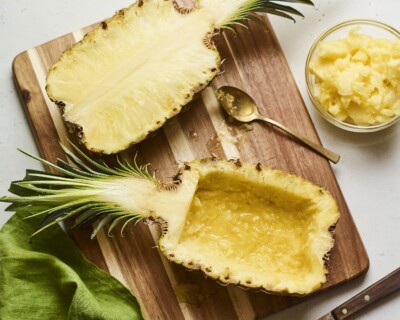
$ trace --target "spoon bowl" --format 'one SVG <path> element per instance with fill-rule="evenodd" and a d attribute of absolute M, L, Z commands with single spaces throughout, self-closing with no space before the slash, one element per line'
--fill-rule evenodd
<path fill-rule="evenodd" d="M 233 87 L 229 86 L 225 86 L 217 89 L 217 98 L 224 109 L 228 114 L 237 120 L 243 122 L 247 122 L 255 120 L 260 116 L 255 102 L 252 97 L 245 92 L 240 89 Z"/>
<path fill-rule="evenodd" d="M 290 129 L 272 119 L 260 115 L 256 104 L 252 97 L 242 90 L 238 88 L 230 86 L 224 86 L 217 89 L 216 94 L 217 99 L 225 111 L 233 118 L 241 122 L 251 122 L 255 120 L 258 120 L 266 122 L 279 128 L 291 136 L 304 144 L 316 152 L 334 163 L 338 162 L 340 158 L 339 155 L 325 148 L 294 132 Z"/>

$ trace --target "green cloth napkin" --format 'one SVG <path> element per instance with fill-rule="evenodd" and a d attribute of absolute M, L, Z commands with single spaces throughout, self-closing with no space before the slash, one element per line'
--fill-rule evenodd
<path fill-rule="evenodd" d="M 35 230 L 38 225 L 38 219 L 22 220 L 20 214 L 15 214 L 0 231 L 0 320 L 46 320 L 50 319 L 105 320 L 115 319 L 120 320 L 130 320 L 143 319 L 137 299 L 122 284 L 86 260 L 78 249 L 59 226 L 53 227 L 37 235 L 29 244 L 29 237 Z"/>

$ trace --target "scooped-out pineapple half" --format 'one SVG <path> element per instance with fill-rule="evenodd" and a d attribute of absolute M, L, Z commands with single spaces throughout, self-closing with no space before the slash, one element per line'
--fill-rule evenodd
<path fill-rule="evenodd" d="M 16 195 L 0 198 L 4 202 L 11 202 L 8 211 L 22 211 L 31 216 L 43 215 L 44 219 L 37 233 L 63 220 L 75 221 L 73 227 L 98 221 L 93 236 L 102 228 L 108 224 L 109 234 L 118 224 L 122 231 L 130 223 L 146 219 L 160 223 L 162 233 L 157 245 L 159 250 L 170 260 L 190 269 L 200 269 L 208 276 L 226 284 L 233 284 L 275 293 L 305 295 L 317 290 L 326 280 L 328 255 L 334 244 L 333 231 L 340 215 L 337 204 L 328 191 L 298 176 L 258 165 L 252 165 L 239 161 L 195 160 L 185 164 L 172 183 L 161 183 L 143 167 L 120 161 L 120 167 L 113 169 L 92 160 L 74 146 L 80 158 L 64 148 L 68 157 L 76 166 L 72 166 L 60 160 L 55 165 L 30 155 L 60 172 L 63 176 L 42 172 L 28 170 L 25 179 L 11 184 L 10 191 Z"/>
<path fill-rule="evenodd" d="M 65 121 L 77 130 L 78 136 L 90 151 L 108 154 L 117 153 L 146 138 L 149 133 L 158 129 L 170 118 L 179 113 L 186 104 L 220 72 L 220 56 L 211 38 L 221 29 L 231 29 L 236 25 L 242 25 L 249 20 L 262 23 L 256 13 L 271 13 L 288 18 L 302 14 L 291 7 L 280 4 L 283 0 L 140 0 L 129 7 L 118 12 L 110 19 L 102 23 L 92 32 L 88 33 L 84 39 L 62 54 L 61 58 L 50 68 L 46 82 L 47 95 L 62 108 Z M 313 4 L 308 0 L 296 0 L 291 2 Z"/>

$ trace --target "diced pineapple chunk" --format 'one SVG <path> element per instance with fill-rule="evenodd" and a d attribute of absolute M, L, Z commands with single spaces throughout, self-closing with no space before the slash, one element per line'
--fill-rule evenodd
<path fill-rule="evenodd" d="M 399 114 L 400 86 L 400 40 L 392 42 L 386 39 L 377 39 L 361 33 L 356 28 L 350 31 L 346 39 L 327 42 L 321 42 L 318 46 L 318 52 L 310 63 L 310 72 L 315 75 L 314 95 L 320 103 L 328 112 L 341 121 L 345 121 L 352 124 L 369 126 L 386 122 Z"/>
<path fill-rule="evenodd" d="M 364 62 L 364 63 L 368 62 L 369 58 L 369 57 L 366 52 L 362 50 L 358 50 L 352 57 L 352 61 L 357 62 Z"/>
<path fill-rule="evenodd" d="M 342 58 L 346 57 L 348 50 L 346 43 L 344 43 L 340 41 L 336 41 L 334 42 L 324 42 L 320 43 L 318 48 L 320 57 L 326 59 L 335 59 Z"/>

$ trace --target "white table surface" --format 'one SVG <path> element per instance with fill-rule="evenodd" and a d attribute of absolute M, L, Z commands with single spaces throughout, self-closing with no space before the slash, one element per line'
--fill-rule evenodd
<path fill-rule="evenodd" d="M 271 18 L 276 33 L 285 53 L 297 83 L 324 145 L 341 154 L 343 160 L 333 167 L 370 258 L 370 270 L 365 277 L 320 294 L 297 306 L 286 310 L 268 318 L 272 320 L 284 319 L 309 320 L 318 318 L 371 284 L 395 269 L 400 265 L 400 134 L 400 124 L 383 132 L 371 134 L 357 134 L 345 132 L 332 126 L 315 113 L 307 96 L 304 75 L 304 65 L 309 48 L 317 36 L 332 25 L 343 20 L 358 18 L 370 18 L 383 21 L 400 29 L 400 1 L 390 0 L 371 1 L 361 0 L 315 0 L 316 8 L 297 6 L 306 16 L 295 24 L 279 18 Z M 26 168 L 40 168 L 38 164 L 34 163 L 16 151 L 17 147 L 37 154 L 37 149 L 13 83 L 11 68 L 13 58 L 22 51 L 110 16 L 115 11 L 129 4 L 131 0 L 0 0 L 0 129 L 0 194 L 5 194 L 10 182 L 22 177 Z M 400 294 L 396 293 L 376 306 L 354 318 L 356 319 L 375 320 L 400 319 Z M 0 227 L 11 215 L 3 212 L 6 205 L 0 204 Z"/>

